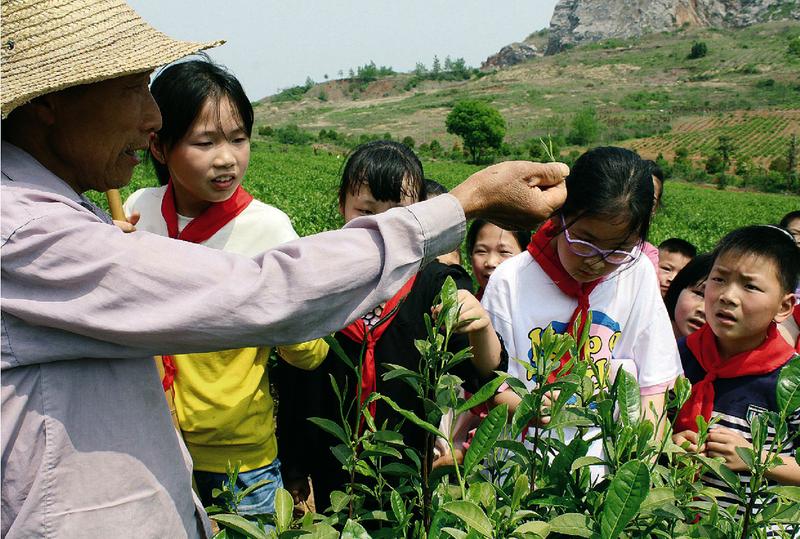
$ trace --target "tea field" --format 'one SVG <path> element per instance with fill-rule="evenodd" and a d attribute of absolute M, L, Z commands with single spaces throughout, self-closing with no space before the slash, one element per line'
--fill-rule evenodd
<path fill-rule="evenodd" d="M 245 180 L 245 187 L 257 198 L 281 209 L 289 215 L 298 233 L 302 236 L 340 227 L 342 223 L 337 211 L 337 191 L 339 174 L 346 156 L 305 147 L 284 146 L 256 141 L 253 145 L 250 167 Z M 667 182 L 662 207 L 651 228 L 651 241 L 656 244 L 669 237 L 681 237 L 694 243 L 701 250 L 709 250 L 722 235 L 736 227 L 757 223 L 776 223 L 788 211 L 800 209 L 800 197 L 735 191 L 723 191 L 681 182 Z M 456 162 L 427 160 L 423 162 L 426 176 L 450 187 L 457 185 L 480 167 Z M 132 183 L 122 191 L 123 199 L 134 190 L 141 187 L 157 185 L 152 169 L 146 163 L 137 168 Z M 104 197 L 93 193 L 94 200 L 104 205 Z"/>

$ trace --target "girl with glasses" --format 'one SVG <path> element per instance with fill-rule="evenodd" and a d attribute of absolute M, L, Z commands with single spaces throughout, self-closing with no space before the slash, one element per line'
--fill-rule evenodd
<path fill-rule="evenodd" d="M 670 321 L 661 298 L 653 264 L 640 251 L 647 236 L 654 202 L 654 189 L 650 167 L 637 154 L 622 148 L 602 147 L 588 151 L 579 157 L 566 181 L 568 193 L 564 206 L 538 229 L 524 252 L 499 266 L 489 281 L 482 300 L 498 333 L 502 336 L 510 357 L 533 365 L 533 348 L 548 325 L 558 333 L 581 334 L 589 316 L 591 321 L 587 346 L 581 351 L 583 359 L 597 363 L 602 370 L 621 366 L 636 376 L 640 386 L 642 410 L 652 419 L 650 404 L 658 415 L 663 410 L 665 390 L 682 371 Z M 538 383 L 519 362 L 509 360 L 509 371 L 532 388 Z M 513 390 L 507 389 L 497 396 L 497 401 L 507 403 L 513 413 L 521 399 Z M 565 355 L 561 366 L 549 375 L 550 382 L 562 374 Z M 548 418 L 540 415 L 538 421 L 545 424 Z"/>

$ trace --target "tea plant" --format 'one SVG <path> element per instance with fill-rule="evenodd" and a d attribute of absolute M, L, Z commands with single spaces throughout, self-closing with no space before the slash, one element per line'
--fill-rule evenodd
<path fill-rule="evenodd" d="M 689 397 L 691 389 L 687 379 L 678 378 L 661 414 L 649 413 L 655 420 L 645 419 L 636 378 L 621 368 L 614 376 L 602 363 L 586 359 L 588 328 L 576 338 L 547 329 L 533 350 L 533 361 L 523 363 L 536 382 L 533 389 L 503 372 L 466 400 L 455 390 L 463 382 L 448 371 L 471 356 L 468 349 L 453 354 L 446 348 L 459 320 L 456 286 L 450 279 L 442 288 L 437 317 L 426 316 L 427 339 L 415 341 L 421 356 L 418 372 L 390 364 L 383 379 L 401 379 L 415 389 L 425 411 L 422 417 L 378 393 L 347 403 L 345 389 L 332 384 L 341 408 L 341 423 L 311 419 L 341 442 L 333 450 L 351 479 L 343 491 L 331 494 L 331 508 L 324 514 L 307 514 L 297 522 L 291 520 L 291 496 L 281 488 L 276 499 L 275 531 L 245 529 L 239 520 L 217 520 L 227 527 L 258 537 L 422 537 L 431 539 L 581 537 L 605 539 L 620 537 L 695 538 L 765 537 L 768 529 L 788 537 L 779 527 L 800 521 L 800 487 L 768 485 L 766 473 L 781 463 L 779 456 L 798 436 L 788 428 L 789 419 L 800 407 L 800 355 L 781 370 L 777 395 L 778 412 L 759 415 L 751 422 L 753 449 L 738 449 L 750 472 L 750 489 L 721 460 L 686 451 L 672 442 L 671 417 Z M 494 407 L 477 429 L 462 463 L 434 469 L 432 463 L 433 437 L 443 437 L 454 454 L 454 441 L 438 428 L 442 415 L 451 409 L 456 417 L 493 397 L 504 382 L 521 400 L 511 417 L 505 405 Z M 424 447 L 407 447 L 393 425 L 376 425 L 368 404 L 380 398 L 404 419 L 426 432 Z M 702 480 L 704 476 L 716 477 L 741 499 L 745 517 L 737 516 L 737 506 L 722 507 L 716 499 L 723 493 Z M 701 446 L 714 422 L 697 418 Z M 340 358 L 351 366 L 360 388 L 360 368 L 344 356 Z"/>

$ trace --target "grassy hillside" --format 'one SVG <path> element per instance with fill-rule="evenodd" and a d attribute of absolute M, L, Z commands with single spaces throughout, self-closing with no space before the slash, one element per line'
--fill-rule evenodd
<path fill-rule="evenodd" d="M 444 119 L 454 103 L 463 98 L 482 98 L 500 109 L 509 125 L 506 141 L 516 143 L 544 135 L 565 135 L 576 111 L 593 106 L 604 128 L 597 143 L 612 142 L 636 148 L 648 158 L 663 150 L 668 156 L 680 145 L 685 145 L 695 157 L 707 153 L 720 134 L 732 135 L 735 146 L 762 165 L 785 153 L 790 133 L 800 133 L 800 57 L 788 53 L 789 39 L 800 35 L 800 25 L 795 22 L 778 22 L 737 30 L 689 29 L 628 40 L 614 40 L 577 47 L 554 56 L 539 58 L 483 77 L 459 82 L 425 82 L 407 91 L 410 75 L 395 75 L 359 87 L 346 80 L 333 81 L 310 88 L 298 101 L 275 102 L 268 99 L 256 106 L 256 124 L 276 126 L 292 123 L 312 131 L 332 128 L 346 134 L 378 134 L 388 132 L 397 138 L 411 136 L 420 144 L 437 138 L 448 149 L 456 139 L 445 132 Z M 706 42 L 709 54 L 702 58 L 690 60 L 688 54 L 694 41 Z"/>
<path fill-rule="evenodd" d="M 336 210 L 336 196 L 342 159 L 324 152 L 313 152 L 311 148 L 274 145 L 255 143 L 245 186 L 255 197 L 281 209 L 289 215 L 298 233 L 304 235 L 340 227 L 342 223 Z M 734 228 L 755 223 L 775 223 L 788 211 L 800 208 L 800 197 L 796 196 L 740 192 L 725 192 L 678 182 L 667 182 L 664 198 L 664 207 L 657 215 L 652 227 L 651 239 L 655 244 L 671 236 L 682 237 L 693 242 L 702 250 L 710 249 L 722 235 Z M 460 163 L 424 160 L 425 175 L 452 188 L 481 167 Z M 153 171 L 147 165 L 136 168 L 134 180 L 122 193 L 124 199 L 137 188 L 157 185 Z M 94 200 L 104 205 L 104 196 L 92 193 Z"/>

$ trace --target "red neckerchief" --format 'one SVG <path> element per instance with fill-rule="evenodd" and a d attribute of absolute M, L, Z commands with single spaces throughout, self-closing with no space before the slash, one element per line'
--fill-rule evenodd
<path fill-rule="evenodd" d="M 178 216 L 176 208 L 172 180 L 170 179 L 162 199 L 161 212 L 167 227 L 169 237 L 195 243 L 202 243 L 210 238 L 242 212 L 254 198 L 239 185 L 230 198 L 222 202 L 213 203 L 202 213 L 191 221 L 182 231 L 178 232 Z M 162 357 L 165 374 L 162 380 L 162 385 L 165 391 L 172 388 L 177 371 L 174 356 L 166 355 Z"/>
<path fill-rule="evenodd" d="M 794 306 L 793 310 L 792 315 L 796 324 L 800 329 L 800 303 Z M 795 351 L 800 354 L 800 334 L 796 340 L 795 347 Z"/>
<path fill-rule="evenodd" d="M 415 274 L 384 306 L 380 320 L 371 329 L 367 328 L 364 320 L 360 318 L 347 327 L 341 330 L 341 333 L 357 343 L 364 343 L 366 346 L 362 365 L 361 394 L 360 405 L 364 403 L 368 396 L 376 391 L 377 385 L 375 362 L 375 348 L 378 341 L 389 326 L 399 310 L 399 303 L 404 300 L 411 290 L 417 277 Z M 374 419 L 377 404 L 374 400 L 368 408 Z"/>
<path fill-rule="evenodd" d="M 580 283 L 567 273 L 560 261 L 556 250 L 552 247 L 551 242 L 555 236 L 561 232 L 555 225 L 552 220 L 547 220 L 532 237 L 531 241 L 527 247 L 528 251 L 548 276 L 558 287 L 566 295 L 577 300 L 578 304 L 567 325 L 567 332 L 578 340 L 584 329 L 590 308 L 589 297 L 594 288 L 604 279 L 599 279 L 586 283 Z M 548 382 L 553 382 L 561 372 L 564 365 L 569 359 L 566 353 L 561 359 L 561 367 L 548 375 Z M 573 334 L 574 323 L 579 315 L 581 319 L 577 334 Z M 580 355 L 584 356 L 585 350 L 579 350 Z"/>
<path fill-rule="evenodd" d="M 692 385 L 691 395 L 678 414 L 674 426 L 674 432 L 680 432 L 687 430 L 697 432 L 696 416 L 701 415 L 708 421 L 712 414 L 715 395 L 713 383 L 717 378 L 732 378 L 769 373 L 783 366 L 794 356 L 793 347 L 787 343 L 777 330 L 777 326 L 774 322 L 769 327 L 765 341 L 757 348 L 737 354 L 726 360 L 720 357 L 715 335 L 707 323 L 685 339 L 687 346 L 706 373 L 703 379 Z"/>

